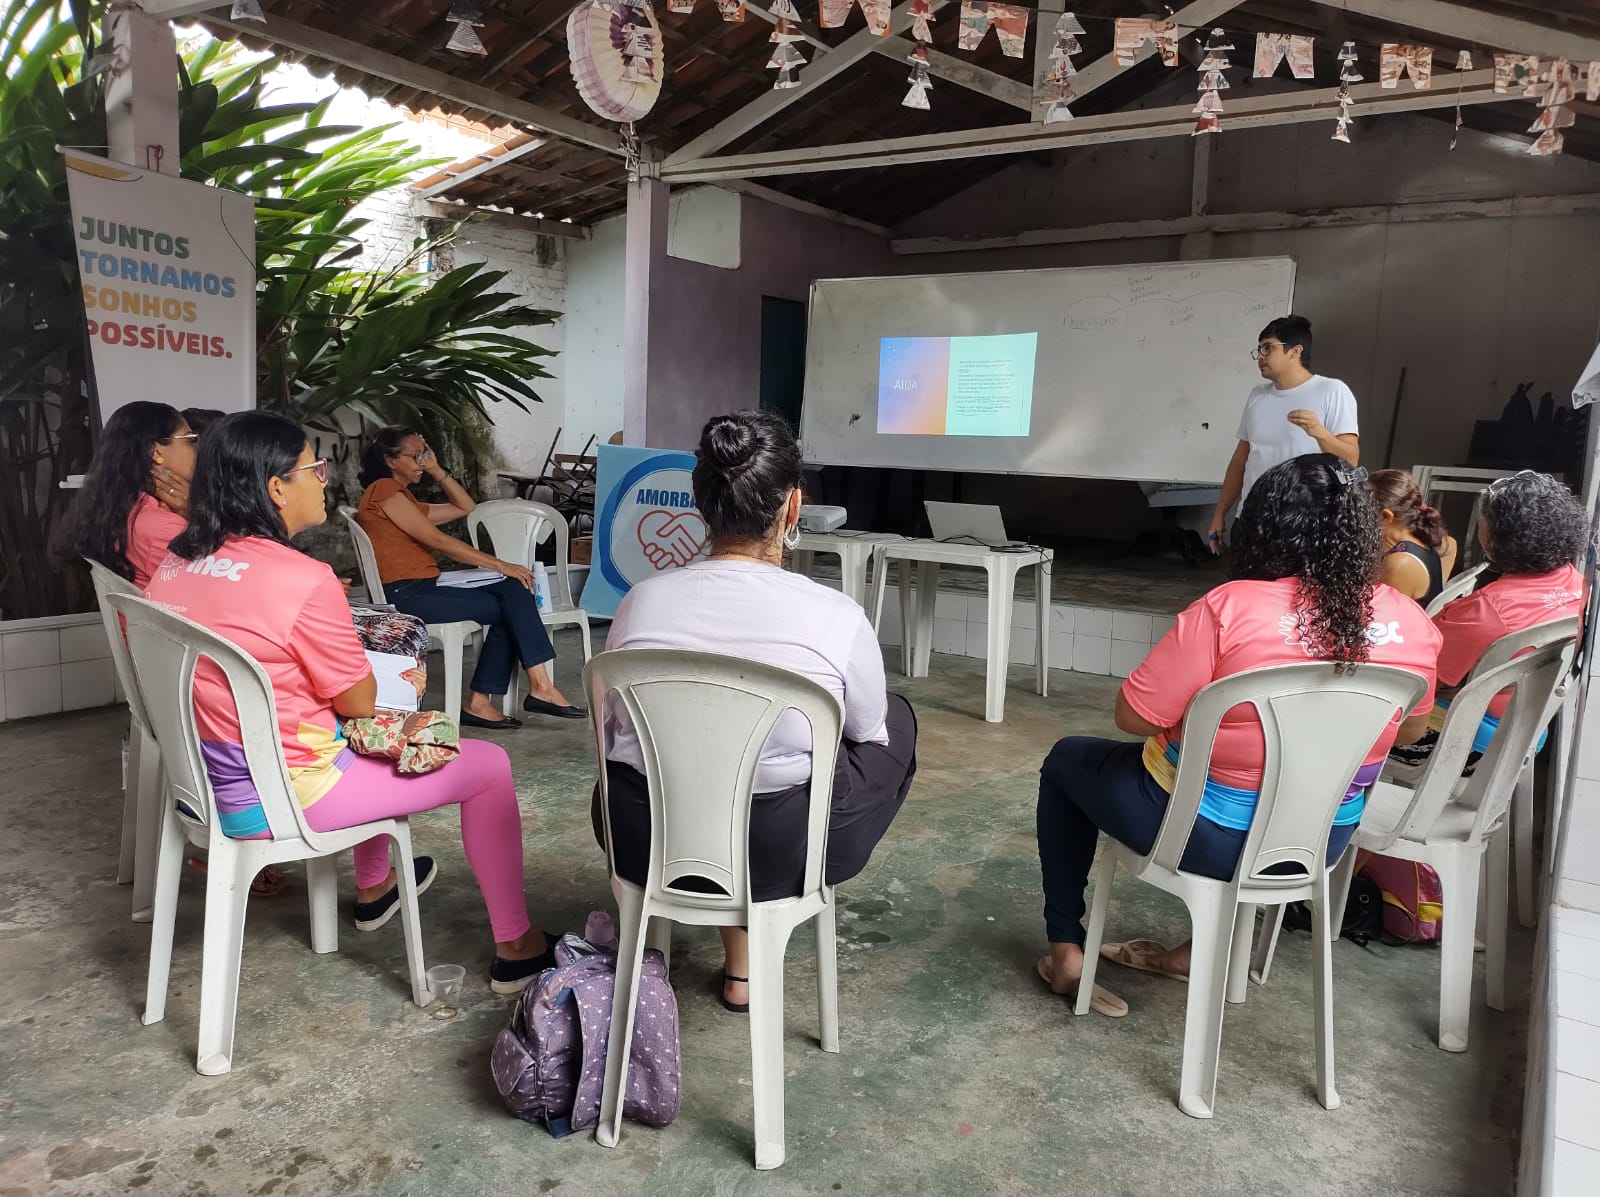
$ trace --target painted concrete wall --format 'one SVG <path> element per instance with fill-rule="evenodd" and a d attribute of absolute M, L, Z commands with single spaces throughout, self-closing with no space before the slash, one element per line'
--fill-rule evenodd
<path fill-rule="evenodd" d="M 693 449 L 704 421 L 718 412 L 755 407 L 759 402 L 761 297 L 772 296 L 804 301 L 814 278 L 893 274 L 893 260 L 887 239 L 855 228 L 743 196 L 739 223 L 739 268 L 727 269 L 663 255 L 657 261 L 656 301 L 651 314 L 647 440 L 653 447 Z"/>
<path fill-rule="evenodd" d="M 1568 391 L 1600 334 L 1600 274 L 1573 264 L 1600 262 L 1600 215 L 1495 219 L 1217 235 L 1207 256 L 1290 255 L 1298 261 L 1296 309 L 1313 321 L 1317 337 L 1315 369 L 1347 380 L 1360 400 L 1365 463 L 1371 465 L 1463 462 L 1476 420 L 1496 418 L 1517 382 L 1534 381 L 1534 393 Z M 1209 185 L 1209 212 L 1292 211 L 1398 203 L 1600 192 L 1600 165 L 1571 158 L 1530 159 L 1523 140 L 1483 136 L 1465 130 L 1452 153 L 1448 121 L 1395 115 L 1360 126 L 1350 146 L 1333 143 L 1321 124 L 1226 133 L 1214 140 Z M 1025 162 L 903 224 L 898 236 L 999 235 L 1027 229 L 1182 216 L 1189 212 L 1193 148 L 1182 138 L 1064 153 L 1048 163 Z M 1120 535 L 1147 518 L 1136 492 L 1113 485 L 976 479 L 962 496 L 1001 502 L 1023 523 L 1065 510 L 1067 532 Z M 1177 237 L 896 257 L 902 274 L 1178 260 L 1182 241 Z M 1385 452 L 1403 368 L 1406 382 L 1392 452 Z"/>
<path fill-rule="evenodd" d="M 589 240 L 572 242 L 567 248 L 567 287 L 562 366 L 565 377 L 567 427 L 562 439 L 571 452 L 578 452 L 592 435 L 602 444 L 623 427 L 623 332 L 625 217 L 618 215 L 594 225 Z"/>

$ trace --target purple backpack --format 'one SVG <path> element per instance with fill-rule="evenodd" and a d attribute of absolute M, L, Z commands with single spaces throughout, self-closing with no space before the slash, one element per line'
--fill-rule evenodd
<path fill-rule="evenodd" d="M 495 1083 L 509 1111 L 528 1122 L 542 1122 L 555 1138 L 597 1126 L 612 1011 L 616 961 L 614 948 L 607 950 L 569 932 L 556 945 L 557 966 L 545 972 L 521 994 L 506 1027 L 499 1032 L 490 1060 Z M 677 1007 L 661 953 L 647 948 L 644 954 L 623 1115 L 652 1127 L 669 1125 L 678 1113 L 681 1099 Z"/>

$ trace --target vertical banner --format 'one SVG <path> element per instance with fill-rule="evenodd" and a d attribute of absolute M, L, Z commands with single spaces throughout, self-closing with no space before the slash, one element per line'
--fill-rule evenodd
<path fill-rule="evenodd" d="M 636 584 L 664 570 L 676 568 L 707 555 L 709 546 L 705 525 L 695 506 L 690 478 L 696 460 L 692 453 L 600 444 L 597 448 L 596 522 L 591 570 L 583 591 L 583 607 L 590 615 L 613 616 L 623 595 Z"/>
<path fill-rule="evenodd" d="M 256 364 L 255 339 L 254 202 L 248 196 L 64 149 L 77 255 L 101 421 L 128 402 L 143 399 L 235 411 L 255 408 Z"/>

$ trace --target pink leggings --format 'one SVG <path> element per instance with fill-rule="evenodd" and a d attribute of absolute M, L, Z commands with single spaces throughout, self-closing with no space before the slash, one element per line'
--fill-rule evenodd
<path fill-rule="evenodd" d="M 384 818 L 408 815 L 459 803 L 463 846 L 489 912 L 494 941 L 500 943 L 515 940 L 531 928 L 525 900 L 521 821 L 509 760 L 503 748 L 485 741 L 461 739 L 461 755 L 437 772 L 419 775 L 399 775 L 390 760 L 353 755 L 339 781 L 304 813 L 314 831 L 325 832 Z M 363 842 L 353 849 L 357 887 L 372 888 L 383 884 L 389 873 L 388 838 L 380 836 Z"/>

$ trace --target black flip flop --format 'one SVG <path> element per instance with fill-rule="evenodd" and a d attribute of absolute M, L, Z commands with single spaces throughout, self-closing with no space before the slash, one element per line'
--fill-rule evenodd
<path fill-rule="evenodd" d="M 718 997 L 725 1009 L 736 1014 L 749 1014 L 749 1003 L 734 1003 L 729 1001 L 723 993 L 726 983 L 743 983 L 748 984 L 748 978 L 737 977 L 724 973 L 718 988 Z"/>
<path fill-rule="evenodd" d="M 588 713 L 585 709 L 571 704 L 559 705 L 529 695 L 524 698 L 523 709 L 527 712 L 546 715 L 558 718 L 575 720 L 586 718 Z"/>
<path fill-rule="evenodd" d="M 510 730 L 521 727 L 521 721 L 510 717 L 504 717 L 498 720 L 488 720 L 465 711 L 459 716 L 458 725 L 490 730 Z"/>

